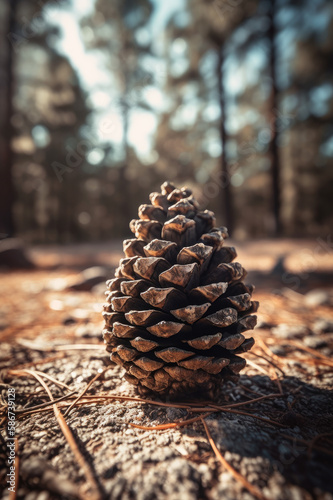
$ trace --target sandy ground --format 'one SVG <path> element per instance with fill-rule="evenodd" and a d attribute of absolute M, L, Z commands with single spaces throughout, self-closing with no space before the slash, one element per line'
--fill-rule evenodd
<path fill-rule="evenodd" d="M 315 241 L 295 240 L 263 241 L 237 243 L 238 259 L 249 272 L 247 281 L 256 284 L 255 297 L 261 304 L 255 336 L 257 342 L 254 350 L 245 356 L 248 362 L 238 384 L 227 382 L 216 405 L 222 406 L 214 412 L 207 402 L 196 402 L 196 409 L 186 403 L 165 406 L 157 399 L 149 404 L 139 400 L 134 388 L 124 381 L 121 368 L 110 363 L 101 339 L 103 323 L 101 315 L 105 288 L 103 274 L 110 278 L 122 254 L 120 243 L 30 249 L 31 256 L 37 266 L 33 271 L 1 271 L 0 333 L 1 337 L 1 435 L 6 438 L 9 387 L 15 388 L 16 420 L 16 499 L 43 500 L 63 498 L 158 499 L 247 499 L 256 498 L 279 499 L 333 499 L 333 485 L 331 475 L 333 432 L 332 372 L 333 334 L 333 286 L 332 282 L 333 254 L 329 240 L 323 238 Z M 63 413 L 92 379 L 106 369 L 89 389 L 81 401 L 65 417 L 65 424 L 55 416 L 51 406 L 39 407 L 50 400 L 44 388 L 28 370 L 39 371 L 52 378 L 44 378 L 54 398 L 66 397 L 57 404 Z M 201 419 L 184 427 L 173 424 L 199 416 L 204 416 L 207 427 L 222 459 L 214 454 Z M 0 466 L 3 498 L 9 498 L 7 479 L 8 465 Z M 4 440 L 0 458 L 4 463 L 9 453 Z M 133 428 L 131 423 L 146 427 L 167 426 L 160 430 Z M 81 275 L 81 271 L 92 266 L 100 268 Z M 84 284 L 88 282 L 88 291 L 77 290 Z M 35 414 L 26 409 L 37 406 Z M 97 277 L 92 287 L 91 276 Z M 260 401 L 248 402 L 264 396 Z M 54 381 L 67 386 L 57 386 Z"/>

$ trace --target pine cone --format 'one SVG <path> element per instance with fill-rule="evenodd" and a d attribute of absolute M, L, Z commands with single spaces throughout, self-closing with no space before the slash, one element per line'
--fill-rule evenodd
<path fill-rule="evenodd" d="M 121 260 L 114 279 L 108 281 L 107 301 L 104 307 L 105 328 L 103 336 L 112 361 L 124 367 L 126 380 L 138 387 L 140 394 L 157 393 L 162 396 L 179 397 L 194 396 L 215 397 L 225 379 L 237 379 L 239 372 L 247 362 L 237 355 L 251 349 L 255 339 L 243 337 L 243 332 L 254 328 L 257 319 L 252 313 L 257 311 L 259 303 L 251 300 L 253 286 L 241 282 L 247 273 L 238 262 L 232 262 L 237 254 L 233 247 L 223 246 L 224 240 L 229 236 L 225 227 L 216 228 L 214 213 L 207 210 L 199 212 L 198 205 L 188 188 L 177 189 L 169 183 L 163 183 L 160 194 L 155 192 L 150 195 L 151 204 L 139 206 L 139 220 L 131 220 L 130 227 L 136 238 L 123 241 L 126 258 Z"/>

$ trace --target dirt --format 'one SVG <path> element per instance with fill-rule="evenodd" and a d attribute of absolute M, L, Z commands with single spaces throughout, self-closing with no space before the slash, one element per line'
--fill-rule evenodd
<path fill-rule="evenodd" d="M 109 253 L 106 246 L 80 248 L 79 254 L 74 249 L 33 249 L 31 254 L 37 266 L 35 270 L 1 272 L 3 295 L 0 306 L 1 350 L 0 354 L 2 411 L 0 415 L 2 442 L 0 455 L 0 479 L 4 498 L 10 498 L 6 475 L 8 471 L 6 442 L 8 387 L 15 388 L 18 483 L 16 498 L 34 500 L 89 498 L 130 499 L 210 499 L 249 499 L 256 498 L 216 458 L 200 420 L 186 426 L 155 430 L 134 428 L 131 424 L 151 427 L 183 421 L 202 414 L 217 448 L 227 462 L 268 499 L 333 499 L 332 460 L 333 431 L 332 360 L 333 344 L 332 284 L 329 280 L 333 261 L 331 250 L 316 250 L 317 242 L 287 241 L 278 242 L 252 242 L 248 248 L 240 244 L 239 259 L 250 272 L 248 281 L 257 284 L 255 297 L 261 304 L 255 336 L 258 341 L 252 354 L 245 355 L 249 362 L 238 383 L 226 382 L 215 405 L 229 405 L 268 395 L 272 397 L 234 408 L 235 413 L 219 410 L 213 413 L 196 412 L 184 402 L 176 407 L 154 398 L 155 404 L 118 398 L 126 396 L 138 399 L 137 391 L 122 378 L 122 370 L 110 362 L 101 340 L 102 321 L 101 317 L 104 284 L 97 284 L 88 291 L 76 291 L 70 286 L 83 281 L 80 270 L 93 265 L 103 266 L 110 274 L 121 254 L 119 244 L 113 244 Z M 82 467 L 62 431 L 51 406 L 42 407 L 34 414 L 26 410 L 50 401 L 42 385 L 26 370 L 37 370 L 68 386 L 76 395 L 57 403 L 63 415 L 74 398 L 96 375 L 106 369 L 87 391 L 87 396 L 106 395 L 115 399 L 90 402 L 85 398 L 66 415 L 65 419 L 88 469 Z M 45 379 L 54 399 L 68 394 L 69 390 Z M 207 402 L 198 401 L 196 405 L 207 409 Z"/>

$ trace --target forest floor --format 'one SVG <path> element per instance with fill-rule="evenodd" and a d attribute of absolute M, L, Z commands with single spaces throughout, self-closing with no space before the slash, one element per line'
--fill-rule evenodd
<path fill-rule="evenodd" d="M 134 388 L 122 378 L 122 369 L 110 362 L 101 338 L 103 323 L 101 316 L 106 277 L 111 278 L 122 252 L 120 243 L 60 247 L 32 248 L 30 255 L 36 265 L 36 269 L 16 271 L 6 270 L 1 271 L 0 334 L 1 341 L 0 360 L 0 425 L 1 431 L 0 464 L 4 464 L 9 454 L 6 439 L 8 399 L 12 387 L 15 391 L 16 429 L 15 494 L 8 491 L 9 467 L 0 465 L 0 492 L 2 484 L 4 499 L 46 500 L 53 499 L 215 500 L 220 499 L 333 500 L 333 396 L 331 391 L 333 378 L 333 250 L 331 242 L 319 239 L 315 241 L 295 240 L 259 241 L 236 245 L 241 263 L 249 272 L 246 282 L 256 284 L 255 299 L 260 301 L 257 327 L 254 332 L 256 343 L 251 352 L 243 355 L 248 361 L 238 384 L 227 382 L 218 401 L 212 402 L 164 402 L 156 398 L 148 402 L 139 398 Z M 68 410 L 85 387 L 87 392 Z M 50 397 L 59 401 L 51 406 Z"/>

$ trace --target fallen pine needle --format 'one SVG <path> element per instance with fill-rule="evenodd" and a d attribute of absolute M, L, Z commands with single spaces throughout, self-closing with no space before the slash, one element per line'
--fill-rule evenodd
<path fill-rule="evenodd" d="M 66 345 L 58 345 L 53 347 L 52 349 L 60 351 L 65 350 L 101 350 L 105 351 L 105 344 L 72 344 L 68 345 L 64 344 Z"/>
<path fill-rule="evenodd" d="M 254 356 L 264 360 L 275 368 L 280 371 L 283 376 L 285 376 L 285 374 L 283 370 L 272 361 L 268 359 L 264 356 L 256 353 L 254 352 L 250 352 L 247 354 L 250 354 Z"/>
<path fill-rule="evenodd" d="M 217 410 L 247 415 L 264 421 L 265 422 L 279 425 L 277 422 L 269 420 L 265 418 L 258 417 L 249 413 L 234 412 L 230 409 L 250 404 L 267 399 L 281 397 L 281 394 L 269 394 L 243 402 L 228 404 L 224 406 L 214 405 L 210 404 L 202 407 L 194 407 L 185 405 L 159 402 L 135 397 L 102 395 L 84 395 L 84 400 L 76 398 L 76 405 L 102 404 L 106 403 L 110 400 L 125 400 L 151 404 L 157 406 L 186 409 L 192 412 L 214 412 Z M 46 403 L 25 409 L 18 410 L 18 413 L 27 414 L 36 413 L 49 410 L 46 408 L 52 404 L 50 401 L 50 403 Z M 67 399 L 71 399 L 73 395 L 73 392 L 54 401 L 61 402 Z M 61 405 L 61 409 L 68 407 L 69 403 L 65 401 L 65 404 Z M 68 412 L 68 408 L 65 412 L 64 417 Z M 69 404 L 72 406 L 73 402 Z M 281 423 L 281 427 L 284 427 Z"/>
<path fill-rule="evenodd" d="M 278 363 L 281 363 L 281 358 L 274 353 L 267 345 L 262 339 L 257 339 L 256 342 L 257 346 L 261 348 L 264 352 Z"/>
<path fill-rule="evenodd" d="M 236 480 L 238 482 L 259 500 L 268 500 L 259 490 L 259 489 L 248 482 L 247 479 L 234 469 L 224 457 L 218 449 L 211 435 L 207 425 L 203 417 L 200 417 L 206 433 L 209 442 L 214 452 L 216 457 L 220 462 L 225 469 L 227 469 Z"/>
<path fill-rule="evenodd" d="M 90 397 L 94 398 L 101 397 L 101 398 L 114 400 L 127 401 L 134 401 L 153 405 L 171 408 L 176 408 L 187 409 L 191 410 L 191 403 L 177 404 L 179 403 L 165 403 L 147 399 L 131 396 L 108 395 L 95 395 Z M 88 397 L 90 396 L 85 396 Z"/>
<path fill-rule="evenodd" d="M 42 403 L 38 405 L 32 406 L 34 407 L 29 407 L 21 409 L 17 409 L 16 408 L 15 413 L 23 413 L 21 414 L 33 412 L 38 409 L 43 408 L 45 408 L 52 405 L 54 403 L 51 401 L 48 402 Z M 72 391 L 72 392 L 59 398 L 53 400 L 55 404 L 56 403 L 60 402 L 69 398 L 74 395 L 77 391 Z"/>
<path fill-rule="evenodd" d="M 31 342 L 23 339 L 18 339 L 17 343 L 25 347 L 35 350 L 43 352 L 70 350 L 87 350 L 85 349 L 94 350 L 94 349 L 101 350 L 105 350 L 105 344 L 62 344 L 58 345 L 46 344 L 39 344 L 35 342 Z"/>
<path fill-rule="evenodd" d="M 315 350 L 304 345 L 295 340 L 289 339 L 288 340 L 280 339 L 267 338 L 265 341 L 274 345 L 278 344 L 285 345 L 293 345 L 299 349 L 305 352 L 312 354 L 315 358 L 305 358 L 290 357 L 288 354 L 279 356 L 280 360 L 285 362 L 292 361 L 313 365 L 323 365 L 333 367 L 333 361 L 324 354 L 320 353 Z"/>
<path fill-rule="evenodd" d="M 239 382 L 239 387 L 240 387 L 247 392 L 261 396 L 262 396 L 264 395 L 260 392 L 255 391 L 251 389 L 240 383 Z"/>
<path fill-rule="evenodd" d="M 222 411 L 230 413 L 238 414 L 251 417 L 264 422 L 268 424 L 273 425 L 284 428 L 286 428 L 286 426 L 276 421 L 266 418 L 257 416 L 250 413 L 237 410 L 234 410 L 227 408 L 219 406 L 211 405 L 211 408 Z"/>
<path fill-rule="evenodd" d="M 40 360 L 34 361 L 20 365 L 13 367 L 12 366 L 12 370 L 19 370 L 24 369 L 38 365 L 40 365 L 48 363 L 53 361 L 56 360 L 64 358 L 65 354 L 66 353 L 62 352 L 59 353 Z"/>
<path fill-rule="evenodd" d="M 35 377 L 37 381 L 41 384 L 47 393 L 50 399 L 53 403 L 53 409 L 54 413 L 59 425 L 79 465 L 83 471 L 85 475 L 87 481 L 90 487 L 91 492 L 88 498 L 94 500 L 102 500 L 102 497 L 100 493 L 99 488 L 88 464 L 85 460 L 84 457 L 80 451 L 72 433 L 62 414 L 54 401 L 53 396 L 47 384 L 38 373 L 31 370 L 22 370 L 22 371 Z"/>
<path fill-rule="evenodd" d="M 303 444 L 308 447 L 315 450 L 320 451 L 331 456 L 333 456 L 333 452 L 330 450 L 326 448 L 321 447 L 315 444 L 311 441 L 310 442 L 299 438 L 293 437 L 295 436 L 290 436 L 286 434 L 281 434 L 282 437 L 289 440 Z"/>
<path fill-rule="evenodd" d="M 144 426 L 130 423 L 131 426 L 139 429 L 146 430 L 162 430 L 174 428 L 189 425 L 201 419 L 202 419 L 202 415 L 186 420 L 167 424 L 163 424 L 156 426 Z M 208 410 L 209 413 L 212 410 Z"/>
<path fill-rule="evenodd" d="M 275 378 L 273 379 L 276 383 L 280 393 L 280 395 L 284 395 L 283 391 L 282 386 L 277 373 L 275 369 L 274 370 L 275 374 Z"/>
<path fill-rule="evenodd" d="M 333 435 L 333 432 L 327 432 L 329 433 L 325 433 L 319 434 L 313 438 L 311 442 L 310 443 L 308 450 L 308 458 L 310 458 L 312 451 L 315 447 L 317 441 L 325 437 L 328 437 Z"/>
<path fill-rule="evenodd" d="M 224 405 L 226 406 L 221 405 L 221 409 L 228 408 L 233 408 L 246 405 L 263 400 L 268 399 L 279 397 L 282 395 L 280 394 L 270 394 L 266 395 L 263 395 L 257 398 L 256 398 L 243 402 L 228 404 Z M 216 407 L 218 406 L 213 406 Z"/>
<path fill-rule="evenodd" d="M 19 375 L 24 372 L 27 373 L 32 374 L 34 377 L 36 373 L 37 374 L 41 377 L 43 377 L 52 382 L 56 385 L 62 388 L 66 388 L 68 390 L 72 392 L 71 388 L 67 385 L 59 381 L 47 374 L 46 373 L 35 370 L 24 369 L 22 370 L 9 370 L 8 373 L 14 375 Z"/>
<path fill-rule="evenodd" d="M 83 400 L 78 401 L 75 405 L 91 404 L 95 404 L 99 403 L 101 404 L 106 403 L 111 400 L 136 401 L 142 403 L 146 403 L 158 406 L 174 408 L 179 408 L 186 409 L 192 411 L 210 411 L 206 408 L 192 409 L 192 407 L 178 404 L 171 404 L 147 400 L 139 398 L 122 396 L 96 395 L 85 395 Z M 17 410 L 17 413 L 22 413 L 22 416 L 34 413 L 39 413 L 45 411 L 49 411 L 48 405 L 49 406 L 53 403 L 45 403 L 24 409 Z M 73 392 L 62 397 L 54 401 L 57 402 L 61 402 L 67 399 L 71 399 L 73 395 L 77 392 L 73 390 Z M 73 402 L 60 405 L 62 407 L 68 407 Z"/>
<path fill-rule="evenodd" d="M 268 370 L 250 360 L 246 358 L 246 363 L 252 367 L 255 368 L 262 373 L 266 374 L 264 375 L 269 375 L 269 374 Z"/>
<path fill-rule="evenodd" d="M 286 362 L 291 361 L 301 364 L 305 364 L 315 366 L 321 365 L 331 367 L 332 369 L 333 365 L 333 362 L 329 362 L 323 359 L 315 358 L 303 358 L 294 356 L 292 357 L 286 355 L 286 359 L 285 357 Z"/>
<path fill-rule="evenodd" d="M 300 342 L 291 339 L 291 340 L 288 341 L 288 343 L 295 346 L 300 349 L 313 355 L 318 358 L 320 358 L 328 362 L 329 364 L 329 366 L 333 366 L 332 364 L 332 360 L 329 357 L 314 349 L 306 346 Z"/>
<path fill-rule="evenodd" d="M 69 414 L 69 413 L 71 410 L 85 394 L 94 382 L 108 370 L 112 367 L 110 365 L 103 370 L 95 375 L 95 377 L 90 381 L 79 395 L 75 400 L 69 407 L 64 414 L 64 417 Z"/>

